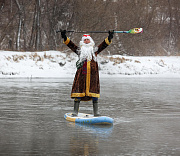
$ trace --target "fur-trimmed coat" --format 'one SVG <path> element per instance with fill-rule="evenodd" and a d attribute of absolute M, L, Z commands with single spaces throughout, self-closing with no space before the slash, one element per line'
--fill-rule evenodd
<path fill-rule="evenodd" d="M 83 101 L 87 101 L 92 99 L 92 97 L 96 97 L 99 98 L 100 96 L 100 89 L 99 76 L 98 63 L 92 59 L 91 61 L 87 61 L 87 59 L 84 63 L 83 66 L 78 69 L 77 69 L 73 84 L 71 94 L 71 98 L 81 97 L 82 102 Z M 107 37 L 98 47 L 97 51 L 95 52 L 95 56 L 96 56 L 109 45 L 111 44 L 108 39 Z M 79 47 L 74 44 L 68 37 L 66 41 L 63 42 L 68 46 L 68 47 L 78 55 L 78 51 Z"/>

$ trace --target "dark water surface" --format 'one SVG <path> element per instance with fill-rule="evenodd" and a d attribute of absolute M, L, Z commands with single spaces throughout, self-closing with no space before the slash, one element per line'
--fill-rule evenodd
<path fill-rule="evenodd" d="M 99 100 L 99 105 L 100 113 L 114 118 L 114 126 L 100 126 L 80 125 L 68 122 L 63 117 L 66 112 L 70 112 L 73 108 L 73 100 L 70 99 L 70 95 L 73 79 L 69 78 L 49 79 L 0 79 L 0 155 L 7 156 L 15 155 L 19 156 L 30 155 L 56 155 L 71 156 L 88 155 L 93 156 L 97 155 L 102 156 L 111 156 L 115 155 L 126 156 L 180 156 L 180 78 L 140 78 L 129 77 L 125 78 L 100 78 L 101 88 L 101 96 Z M 92 106 L 91 102 L 82 102 L 80 105 L 80 112 L 92 113 Z"/>

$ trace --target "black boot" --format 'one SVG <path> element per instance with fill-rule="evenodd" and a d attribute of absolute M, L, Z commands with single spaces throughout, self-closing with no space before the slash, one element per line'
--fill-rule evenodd
<path fill-rule="evenodd" d="M 77 116 L 78 114 L 79 108 L 80 100 L 76 100 L 78 101 L 74 101 L 74 113 L 73 111 L 72 116 Z"/>
<path fill-rule="evenodd" d="M 93 103 L 93 112 L 95 117 L 100 116 L 100 114 L 98 112 L 98 100 L 94 100 Z"/>

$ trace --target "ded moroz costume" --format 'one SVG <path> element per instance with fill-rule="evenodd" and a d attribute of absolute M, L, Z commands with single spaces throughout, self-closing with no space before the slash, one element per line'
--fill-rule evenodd
<path fill-rule="evenodd" d="M 65 30 L 61 32 L 62 39 L 63 37 L 64 39 L 64 44 L 65 44 L 74 52 L 78 55 L 79 59 L 76 64 L 77 69 L 72 88 L 71 94 L 71 98 L 75 98 L 74 105 L 74 115 L 75 117 L 78 113 L 79 105 L 80 101 L 87 101 L 92 100 L 93 104 L 94 116 L 99 116 L 98 111 L 98 99 L 100 96 L 100 90 L 99 75 L 97 59 L 97 55 L 109 45 L 111 44 L 114 32 L 115 31 L 109 31 L 109 36 L 96 48 L 94 47 L 95 45 L 93 40 L 89 34 L 84 34 L 81 41 L 80 42 L 79 47 L 74 44 L 66 35 L 66 30 Z M 89 43 L 85 43 L 85 40 L 89 40 Z"/>

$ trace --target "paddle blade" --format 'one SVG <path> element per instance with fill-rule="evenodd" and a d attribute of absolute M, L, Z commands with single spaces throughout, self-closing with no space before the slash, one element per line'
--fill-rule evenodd
<path fill-rule="evenodd" d="M 142 33 L 143 32 L 143 28 L 132 28 L 134 29 L 130 29 L 129 32 L 129 33 L 133 34 Z"/>

